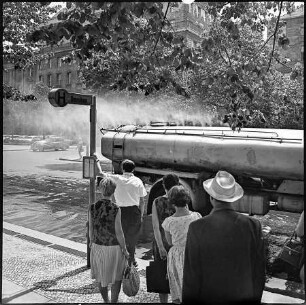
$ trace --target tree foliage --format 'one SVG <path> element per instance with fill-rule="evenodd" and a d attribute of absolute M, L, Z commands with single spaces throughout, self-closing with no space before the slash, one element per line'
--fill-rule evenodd
<path fill-rule="evenodd" d="M 29 33 L 33 32 L 37 27 L 45 24 L 50 18 L 51 14 L 56 12 L 59 8 L 57 6 L 51 7 L 49 6 L 50 2 L 13 2 L 7 1 L 3 3 L 3 56 L 6 61 L 14 64 L 16 69 L 20 69 L 33 62 L 38 55 L 39 48 L 39 44 L 34 43 L 27 40 L 26 37 Z"/>
<path fill-rule="evenodd" d="M 279 17 L 282 12 L 289 12 L 293 10 L 293 2 L 275 1 L 265 2 L 208 2 L 208 13 L 215 19 L 208 34 L 204 36 L 200 48 L 190 48 L 183 39 L 174 33 L 167 18 L 167 14 L 170 4 L 168 2 L 166 12 L 160 2 L 67 2 L 67 9 L 58 15 L 59 22 L 48 26 L 44 26 L 28 35 L 28 41 L 36 43 L 43 41 L 49 44 L 57 44 L 63 39 L 68 39 L 76 50 L 70 56 L 80 58 L 80 71 L 86 86 L 98 90 L 121 90 L 142 92 L 146 95 L 169 88 L 180 95 L 197 98 L 217 109 L 225 108 L 225 119 L 233 129 L 252 124 L 257 120 L 257 124 L 267 124 L 266 114 L 270 114 L 269 102 L 275 98 L 272 79 L 278 78 L 280 84 L 285 82 L 275 69 L 274 65 L 276 61 L 280 61 L 280 56 L 275 48 L 276 44 L 283 46 L 288 45 L 288 37 L 277 37 L 282 24 Z M 264 26 L 268 27 L 272 33 L 265 42 L 261 39 Z M 287 88 L 294 87 L 293 81 Z M 293 79 L 296 72 L 292 71 Z"/>

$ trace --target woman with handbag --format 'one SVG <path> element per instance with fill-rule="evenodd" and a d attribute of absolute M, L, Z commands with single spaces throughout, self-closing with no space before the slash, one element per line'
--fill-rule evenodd
<path fill-rule="evenodd" d="M 152 207 L 152 222 L 154 234 L 153 247 L 153 258 L 155 262 L 158 261 L 166 260 L 167 256 L 170 246 L 165 238 L 165 234 L 164 230 L 161 225 L 166 218 L 174 214 L 175 210 L 174 206 L 169 204 L 168 195 L 169 190 L 174 186 L 179 184 L 179 177 L 174 174 L 168 174 L 163 177 L 163 186 L 165 191 L 165 195 L 157 197 L 154 201 Z M 168 303 L 168 293 L 159 293 L 160 303 Z M 165 265 L 164 265 L 166 270 L 166 263 Z M 165 270 L 165 274 L 168 272 Z"/>
<path fill-rule="evenodd" d="M 183 186 L 179 185 L 171 188 L 168 194 L 170 204 L 173 204 L 175 208 L 175 213 L 171 216 L 165 219 L 162 225 L 165 231 L 165 236 L 168 242 L 172 246 L 169 251 L 167 261 L 167 269 L 171 296 L 172 298 L 172 302 L 178 304 L 182 302 L 182 284 L 183 278 L 184 256 L 187 234 L 190 223 L 198 219 L 202 218 L 201 214 L 197 212 L 193 212 L 189 210 L 188 205 L 191 204 L 191 198 L 188 192 Z"/>
<path fill-rule="evenodd" d="M 91 274 L 92 278 L 96 280 L 100 292 L 105 303 L 109 303 L 108 290 L 108 285 L 111 284 L 111 303 L 117 303 L 124 272 L 129 256 L 126 246 L 121 224 L 121 213 L 120 208 L 111 201 L 111 197 L 115 191 L 116 185 L 114 181 L 108 177 L 106 177 L 100 181 L 99 186 L 101 190 L 102 199 L 93 204 L 89 208 L 89 232 L 90 246 L 91 250 L 90 254 Z"/>

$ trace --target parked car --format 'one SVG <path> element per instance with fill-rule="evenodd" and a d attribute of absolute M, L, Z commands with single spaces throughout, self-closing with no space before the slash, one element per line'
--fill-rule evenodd
<path fill-rule="evenodd" d="M 62 137 L 58 137 L 52 136 L 53 137 L 49 137 L 43 140 L 36 141 L 32 143 L 31 148 L 34 151 L 54 150 L 65 150 L 69 148 L 69 142 L 63 138 Z"/>

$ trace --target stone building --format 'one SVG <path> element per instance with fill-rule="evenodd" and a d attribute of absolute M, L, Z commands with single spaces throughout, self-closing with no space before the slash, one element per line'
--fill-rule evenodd
<path fill-rule="evenodd" d="M 83 92 L 82 84 L 78 75 L 78 59 L 74 60 L 70 63 L 64 63 L 60 59 L 73 50 L 73 46 L 67 41 L 58 46 L 47 46 L 42 49 L 42 53 L 51 54 L 49 59 L 43 60 L 38 64 L 25 70 L 15 70 L 12 64 L 4 64 L 3 81 L 8 84 L 18 89 L 23 93 L 27 94 L 32 92 L 34 85 L 38 82 L 42 82 L 51 88 L 61 87 L 73 92 Z M 205 10 L 206 6 L 205 2 L 186 4 L 179 2 L 176 7 L 171 7 L 167 14 L 167 17 L 171 23 L 173 31 L 185 37 L 187 43 L 190 47 L 194 47 L 201 41 L 201 37 L 205 31 L 207 31 L 212 20 Z M 164 10 L 165 12 L 168 3 L 163 3 Z M 49 22 L 52 23 L 56 22 L 56 16 Z"/>
<path fill-rule="evenodd" d="M 171 23 L 173 30 L 175 33 L 179 34 L 185 38 L 189 47 L 194 47 L 201 42 L 201 38 L 204 33 L 209 30 L 210 25 L 212 21 L 212 17 L 206 13 L 206 7 L 207 3 L 203 2 L 194 3 L 190 4 L 186 4 L 179 2 L 181 3 L 177 3 L 177 7 L 171 7 L 167 14 L 167 18 Z M 168 3 L 163 3 L 165 12 Z"/>
<path fill-rule="evenodd" d="M 301 6 L 295 11 L 290 14 L 285 15 L 281 17 L 281 20 L 286 22 L 286 24 L 283 28 L 283 32 L 289 39 L 289 46 L 283 48 L 277 47 L 282 57 L 286 57 L 287 61 L 286 65 L 289 67 L 293 67 L 297 63 L 299 62 L 304 64 L 304 6 Z M 279 64 L 278 69 L 284 73 L 288 73 L 292 70 L 286 67 Z"/>

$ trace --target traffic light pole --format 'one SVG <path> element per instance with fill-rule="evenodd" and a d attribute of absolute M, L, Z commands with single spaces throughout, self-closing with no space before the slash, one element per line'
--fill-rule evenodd
<path fill-rule="evenodd" d="M 96 152 L 96 98 L 94 95 L 92 98 L 92 102 L 90 106 L 90 156 L 93 156 Z M 94 178 L 90 178 L 89 200 L 88 215 L 89 217 L 89 208 L 91 204 L 95 202 L 96 198 L 94 197 L 96 197 L 95 176 Z M 89 236 L 89 219 L 88 217 L 87 226 L 87 267 L 90 268 L 90 257 Z"/>

